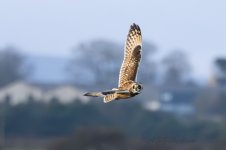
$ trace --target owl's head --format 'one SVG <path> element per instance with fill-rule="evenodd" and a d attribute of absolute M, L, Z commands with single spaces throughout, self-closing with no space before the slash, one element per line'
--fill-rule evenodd
<path fill-rule="evenodd" d="M 131 88 L 132 92 L 132 93 L 137 94 L 139 94 L 143 88 L 144 87 L 140 84 L 135 82 L 135 83 L 132 84 L 132 90 Z"/>

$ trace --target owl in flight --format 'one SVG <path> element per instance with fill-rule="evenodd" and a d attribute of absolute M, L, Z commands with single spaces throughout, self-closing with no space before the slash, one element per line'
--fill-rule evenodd
<path fill-rule="evenodd" d="M 142 85 L 136 82 L 136 78 L 137 72 L 141 57 L 142 37 L 140 28 L 137 24 L 132 24 L 130 28 L 125 45 L 124 50 L 124 59 L 122 63 L 120 71 L 119 76 L 118 88 L 113 88 L 112 90 L 101 92 L 90 92 L 83 94 L 86 96 L 99 97 L 103 97 L 103 99 L 105 103 L 109 102 L 113 100 L 125 99 L 136 96 L 136 95 L 140 94 L 141 90 L 143 89 Z"/>

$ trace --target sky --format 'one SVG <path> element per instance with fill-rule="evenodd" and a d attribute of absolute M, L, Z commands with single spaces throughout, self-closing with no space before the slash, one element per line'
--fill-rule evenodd
<path fill-rule="evenodd" d="M 191 63 L 196 77 L 203 78 L 208 78 L 211 74 L 213 60 L 217 57 L 222 56 L 226 57 L 226 46 L 225 42 L 226 36 L 226 1 L 222 0 L 138 0 L 61 0 L 6 0 L 0 2 L 0 49 L 9 46 L 14 46 L 19 48 L 22 52 L 35 55 L 41 55 L 59 57 L 69 57 L 71 53 L 71 49 L 80 43 L 90 41 L 96 39 L 104 39 L 124 43 L 130 24 L 135 22 L 141 27 L 143 39 L 155 44 L 158 49 L 157 55 L 161 57 L 175 49 L 180 49 L 186 52 Z"/>

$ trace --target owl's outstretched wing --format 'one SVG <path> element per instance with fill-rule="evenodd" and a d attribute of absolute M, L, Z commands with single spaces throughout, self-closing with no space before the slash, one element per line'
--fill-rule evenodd
<path fill-rule="evenodd" d="M 141 54 L 142 38 L 141 31 L 139 26 L 135 24 L 134 24 L 132 25 L 131 25 L 127 38 L 124 49 L 124 59 L 122 64 L 121 67 L 119 75 L 119 81 L 118 86 L 121 87 L 125 82 L 130 80 L 135 81 L 139 64 L 141 58 Z"/>

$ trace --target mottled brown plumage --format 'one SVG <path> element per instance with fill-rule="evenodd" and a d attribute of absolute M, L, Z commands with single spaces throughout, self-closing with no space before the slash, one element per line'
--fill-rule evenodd
<path fill-rule="evenodd" d="M 138 94 L 139 94 L 142 89 L 142 85 L 136 82 L 137 72 L 139 65 L 141 57 L 142 38 L 141 31 L 139 26 L 135 24 L 132 24 L 130 28 L 125 45 L 124 50 L 124 56 L 123 63 L 122 63 L 120 71 L 119 76 L 118 88 L 113 88 L 112 90 L 103 92 L 89 92 L 83 95 L 88 96 L 98 97 L 100 96 L 104 97 L 104 102 L 106 103 L 112 101 L 112 100 L 125 99 L 132 97 Z"/>
<path fill-rule="evenodd" d="M 124 59 L 121 68 L 119 76 L 119 82 L 118 87 L 122 86 L 125 82 L 130 80 L 135 81 L 136 77 L 137 71 L 141 57 L 141 45 L 142 40 L 141 31 L 138 25 L 134 24 L 130 27 L 130 28 L 125 45 L 124 50 Z"/>

